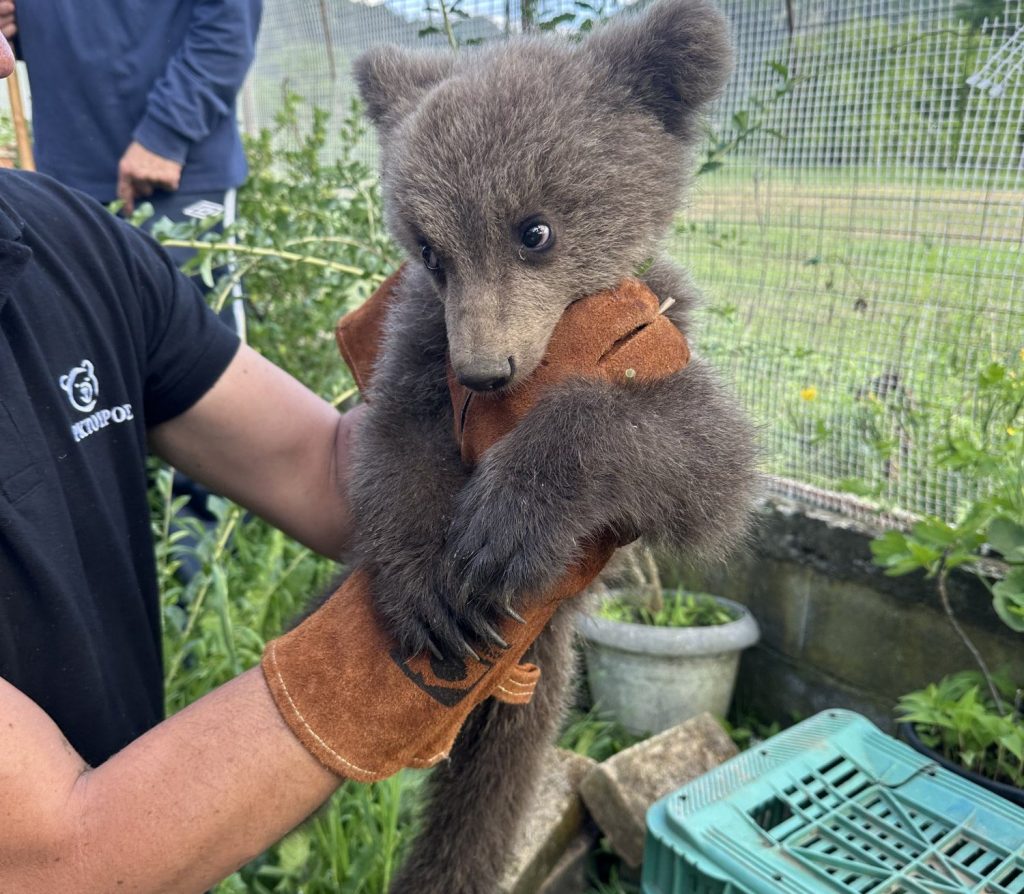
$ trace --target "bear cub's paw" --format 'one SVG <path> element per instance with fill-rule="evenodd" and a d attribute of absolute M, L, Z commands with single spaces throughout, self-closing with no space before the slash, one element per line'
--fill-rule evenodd
<path fill-rule="evenodd" d="M 436 556 L 430 558 L 375 566 L 375 607 L 385 626 L 395 639 L 403 656 L 407 658 L 426 652 L 432 653 L 436 658 L 471 657 L 477 653 L 469 643 L 478 641 L 488 633 L 474 616 L 455 612 L 453 599 Z"/>
<path fill-rule="evenodd" d="M 454 606 L 459 614 L 483 615 L 491 623 L 505 615 L 515 616 L 527 601 L 553 584 L 582 553 L 582 531 L 577 531 L 572 506 L 549 491 L 536 479 L 526 486 L 520 477 L 502 475 L 498 466 L 485 463 L 459 496 L 442 563 L 449 575 L 449 587 L 455 598 Z"/>

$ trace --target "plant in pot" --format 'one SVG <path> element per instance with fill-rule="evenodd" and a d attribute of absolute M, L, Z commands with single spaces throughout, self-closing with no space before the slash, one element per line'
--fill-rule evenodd
<path fill-rule="evenodd" d="M 892 576 L 923 570 L 936 582 L 936 591 L 946 616 L 974 659 L 977 670 L 952 675 L 900 699 L 897 711 L 902 733 L 911 745 L 957 772 L 1024 806 L 1024 679 L 1005 679 L 992 673 L 985 658 L 958 621 L 951 606 L 948 585 L 951 572 L 958 568 L 976 575 L 990 593 L 996 614 L 1011 630 L 1024 634 L 1024 352 L 1022 348 L 1016 362 L 992 362 L 979 374 L 974 412 L 969 415 L 953 412 L 947 420 L 947 436 L 937 460 L 958 472 L 976 497 L 967 504 L 954 525 L 936 517 L 925 517 L 908 531 L 889 531 L 871 543 L 874 560 Z"/>
<path fill-rule="evenodd" d="M 645 547 L 630 550 L 617 586 L 602 588 L 596 610 L 580 619 L 579 627 L 587 670 L 587 677 L 593 701 L 636 736 L 659 732 L 705 711 L 723 718 L 732 699 L 741 651 L 757 642 L 760 630 L 746 607 L 725 598 L 679 590 L 664 592 L 653 556 Z"/>

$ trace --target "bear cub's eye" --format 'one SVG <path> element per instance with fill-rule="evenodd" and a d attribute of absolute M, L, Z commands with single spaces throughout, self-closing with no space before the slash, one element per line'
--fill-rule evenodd
<path fill-rule="evenodd" d="M 429 244 L 425 242 L 421 242 L 421 257 L 426 268 L 433 272 L 439 272 L 441 269 L 441 264 L 436 254 Z"/>
<path fill-rule="evenodd" d="M 525 224 L 521 231 L 521 243 L 528 250 L 534 252 L 542 252 L 550 248 L 554 242 L 554 234 L 550 225 L 544 220 L 533 219 Z"/>

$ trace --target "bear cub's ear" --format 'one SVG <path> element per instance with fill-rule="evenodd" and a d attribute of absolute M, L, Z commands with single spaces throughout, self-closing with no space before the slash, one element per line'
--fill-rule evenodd
<path fill-rule="evenodd" d="M 658 118 L 669 132 L 685 140 L 693 139 L 696 116 L 703 105 L 718 96 L 732 71 L 732 49 L 727 22 L 715 5 L 707 0 L 659 0 L 644 11 L 630 18 L 619 19 L 594 32 L 583 46 L 594 62 L 608 72 L 610 81 L 625 88 L 631 101 L 639 104 Z"/>
<path fill-rule="evenodd" d="M 389 130 L 414 108 L 424 94 L 450 74 L 454 62 L 453 55 L 427 51 L 407 51 L 395 46 L 385 46 L 368 50 L 354 61 L 353 72 L 368 116 L 381 131 Z"/>

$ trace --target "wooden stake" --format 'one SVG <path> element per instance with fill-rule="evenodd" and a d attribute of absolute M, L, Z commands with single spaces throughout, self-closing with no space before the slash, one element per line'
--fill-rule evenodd
<path fill-rule="evenodd" d="M 35 167 L 32 146 L 29 136 L 27 124 L 22 103 L 17 71 L 15 69 L 7 79 L 13 126 L 15 130 L 19 167 L 25 170 L 34 171 Z"/>

